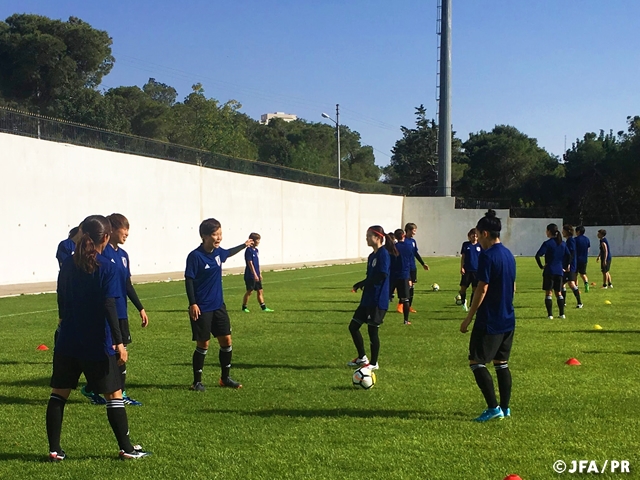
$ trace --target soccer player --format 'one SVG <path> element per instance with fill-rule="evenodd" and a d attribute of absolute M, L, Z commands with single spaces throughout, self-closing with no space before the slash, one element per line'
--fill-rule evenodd
<path fill-rule="evenodd" d="M 399 256 L 391 255 L 390 260 L 390 301 L 397 290 L 399 302 L 396 310 L 400 313 L 404 313 L 404 325 L 410 325 L 409 316 L 410 312 L 409 295 L 409 290 L 411 286 L 410 273 L 410 269 L 411 265 L 414 261 L 413 250 L 411 245 L 404 241 L 405 233 L 401 228 L 394 231 L 395 245 Z"/>
<path fill-rule="evenodd" d="M 417 231 L 417 225 L 414 223 L 407 223 L 405 226 L 405 235 L 406 233 L 405 241 L 412 246 L 414 257 L 422 266 L 425 271 L 429 271 L 429 266 L 424 262 L 419 253 L 417 243 L 414 237 Z M 411 283 L 410 290 L 410 305 L 412 305 L 414 294 L 414 287 L 417 282 L 417 268 L 414 261 L 411 265 L 410 276 Z M 411 313 L 417 313 L 416 310 L 411 307 L 410 308 Z"/>
<path fill-rule="evenodd" d="M 566 304 L 566 284 L 568 283 L 576 299 L 577 303 L 576 308 L 581 309 L 583 306 L 579 289 L 577 285 L 577 255 L 576 240 L 574 237 L 574 230 L 572 226 L 568 224 L 564 224 L 562 234 L 565 239 L 567 248 L 570 254 L 571 258 L 568 269 L 564 273 L 562 292 L 562 294 L 565 299 L 565 306 Z"/>
<path fill-rule="evenodd" d="M 601 263 L 601 270 L 603 277 L 603 284 L 601 288 L 605 289 L 608 288 L 613 288 L 610 272 L 610 269 L 612 257 L 608 240 L 605 238 L 607 233 L 605 229 L 599 229 L 597 235 L 600 241 L 599 254 L 596 261 Z"/>
<path fill-rule="evenodd" d="M 49 445 L 49 461 L 58 462 L 67 458 L 60 444 L 64 407 L 71 391 L 77 387 L 79 377 L 83 373 L 96 392 L 104 394 L 107 400 L 107 417 L 120 448 L 119 456 L 123 459 L 136 459 L 149 455 L 139 446 L 133 446 L 129 438 L 128 420 L 122 397 L 118 364 L 127 361 L 127 352 L 123 345 L 116 308 L 116 299 L 119 295 L 115 267 L 107 258 L 101 255 L 110 238 L 111 226 L 107 218 L 94 214 L 83 221 L 83 234 L 77 245 L 76 253 L 64 261 L 59 275 L 57 288 L 59 316 L 61 320 L 60 334 L 54 350 L 51 384 L 52 390 L 46 412 L 46 426 Z"/>
<path fill-rule="evenodd" d="M 273 312 L 273 310 L 267 307 L 264 298 L 263 288 L 262 284 L 263 278 L 261 274 L 259 262 L 259 252 L 257 248 L 262 237 L 257 233 L 251 233 L 248 238 L 253 241 L 253 245 L 249 247 L 245 250 L 245 265 L 244 279 L 246 288 L 246 292 L 243 298 L 242 311 L 249 314 L 248 303 L 249 299 L 253 291 L 257 291 L 257 299 L 263 312 Z"/>
<path fill-rule="evenodd" d="M 543 271 L 543 282 L 542 289 L 546 292 L 545 305 L 547 310 L 548 318 L 553 320 L 552 309 L 552 294 L 555 293 L 559 310 L 559 318 L 566 318 L 564 311 L 565 301 L 561 289 L 565 270 L 568 269 L 570 261 L 570 254 L 565 244 L 562 240 L 562 236 L 556 224 L 549 224 L 546 228 L 546 232 L 548 240 L 543 243 L 536 254 L 535 258 L 538 265 Z M 540 259 L 543 255 L 545 259 L 545 264 L 543 265 Z"/>
<path fill-rule="evenodd" d="M 189 311 L 192 334 L 192 340 L 197 341 L 192 360 L 194 381 L 189 390 L 204 392 L 205 388 L 201 381 L 205 357 L 208 351 L 210 338 L 212 334 L 219 343 L 219 360 L 221 368 L 220 387 L 241 388 L 241 383 L 235 381 L 229 377 L 232 355 L 232 342 L 230 321 L 223 298 L 222 281 L 222 265 L 227 259 L 253 244 L 253 240 L 249 239 L 244 243 L 228 250 L 220 247 L 222 239 L 221 223 L 212 217 L 201 222 L 199 229 L 202 244 L 188 255 L 185 273 L 185 282 L 189 305 Z"/>
<path fill-rule="evenodd" d="M 513 254 L 500 242 L 501 223 L 494 210 L 490 210 L 478 221 L 477 230 L 480 244 L 483 250 L 479 255 L 477 275 L 478 285 L 467 315 L 459 329 L 466 334 L 475 314 L 475 319 L 469 343 L 469 363 L 477 384 L 481 391 L 487 404 L 487 409 L 474 420 L 480 422 L 510 417 L 511 413 L 509 406 L 512 386 L 512 379 L 508 364 L 515 328 L 515 313 L 513 303 L 516 275 L 516 266 Z M 487 368 L 488 362 L 493 362 L 498 382 L 500 402 L 497 401 L 492 377 Z"/>
<path fill-rule="evenodd" d="M 587 271 L 588 255 L 590 247 L 590 242 L 589 238 L 585 236 L 585 229 L 582 225 L 575 228 L 576 234 L 575 238 L 577 261 L 577 270 L 584 282 L 585 293 L 589 293 L 589 281 L 587 275 Z"/>
<path fill-rule="evenodd" d="M 358 356 L 346 364 L 350 366 L 361 367 L 367 366 L 374 370 L 379 368 L 378 361 L 380 347 L 379 328 L 383 321 L 389 305 L 389 289 L 390 255 L 398 256 L 398 252 L 392 235 L 386 234 L 381 226 L 372 226 L 367 230 L 366 237 L 367 245 L 374 250 L 368 257 L 366 279 L 353 285 L 353 291 L 363 290 L 360 304 L 356 310 L 350 323 L 349 328 Z M 366 356 L 364 342 L 360 329 L 365 322 L 367 324 L 371 351 L 371 360 Z"/>
<path fill-rule="evenodd" d="M 80 226 L 71 229 L 68 234 L 68 238 L 60 242 L 57 249 L 56 256 L 60 268 L 65 259 L 74 254 L 76 246 L 77 241 L 81 238 L 82 234 L 80 230 Z"/>
<path fill-rule="evenodd" d="M 129 325 L 127 306 L 127 296 L 139 312 L 142 328 L 147 327 L 149 320 L 145 310 L 139 299 L 131 280 L 130 263 L 128 254 L 120 245 L 124 244 L 128 237 L 130 225 L 128 219 L 122 214 L 114 213 L 107 217 L 112 227 L 112 232 L 109 243 L 102 254 L 116 265 L 116 279 L 118 283 L 120 294 L 117 299 L 116 305 L 123 342 L 126 348 L 132 342 Z M 141 406 L 142 403 L 128 396 L 126 390 L 126 363 L 121 363 L 120 368 L 122 382 L 121 385 L 123 400 L 126 405 Z"/>
<path fill-rule="evenodd" d="M 473 296 L 477 285 L 477 278 L 478 258 L 482 250 L 478 242 L 478 235 L 476 229 L 472 228 L 468 233 L 468 241 L 463 242 L 461 249 L 461 267 L 460 272 L 461 274 L 460 289 L 459 293 L 461 298 L 463 309 L 468 312 L 469 309 L 467 305 L 466 294 L 467 289 L 471 284 L 472 292 L 470 299 L 470 304 L 473 300 Z"/>

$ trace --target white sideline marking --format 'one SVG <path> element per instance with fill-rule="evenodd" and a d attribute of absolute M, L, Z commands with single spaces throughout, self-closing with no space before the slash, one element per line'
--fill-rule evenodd
<path fill-rule="evenodd" d="M 327 274 L 308 277 L 299 278 L 277 281 L 269 282 L 269 285 L 274 284 L 284 283 L 293 281 L 308 280 L 318 278 L 328 277 L 356 273 L 354 272 L 341 272 L 339 273 Z M 11 314 L 0 315 L 0 318 L 7 318 L 25 315 L 44 313 L 57 312 L 57 309 L 49 309 L 47 310 L 35 311 L 15 313 Z M 186 293 L 182 293 L 178 294 L 174 294 L 152 297 L 141 298 L 141 300 L 151 300 L 174 297 L 181 296 L 186 296 Z M 227 287 L 226 290 L 246 288 L 242 286 L 237 286 L 235 287 Z"/>

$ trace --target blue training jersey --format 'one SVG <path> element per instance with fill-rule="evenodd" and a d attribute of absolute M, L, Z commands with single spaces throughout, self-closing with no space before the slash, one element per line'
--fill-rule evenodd
<path fill-rule="evenodd" d="M 403 241 L 396 243 L 396 249 L 400 252 L 398 256 L 390 255 L 390 279 L 393 281 L 401 279 L 410 279 L 410 273 L 413 263 L 413 249 L 411 245 Z"/>
<path fill-rule="evenodd" d="M 260 277 L 259 252 L 257 248 L 253 247 L 248 247 L 245 251 L 245 265 L 244 278 L 249 279 L 254 279 L 253 274 L 248 264 L 250 262 L 252 263 L 255 270 L 257 276 Z"/>
<path fill-rule="evenodd" d="M 56 258 L 58 261 L 60 268 L 65 259 L 74 254 L 76 246 L 75 242 L 72 239 L 68 238 L 59 243 L 56 254 Z"/>
<path fill-rule="evenodd" d="M 119 247 L 116 251 L 111 244 L 108 244 L 103 251 L 103 255 L 111 261 L 116 266 L 116 278 L 120 294 L 116 301 L 116 307 L 119 320 L 120 319 L 128 319 L 127 304 L 127 285 L 131 276 L 130 268 L 129 257 L 126 251 Z"/>
<path fill-rule="evenodd" d="M 590 246 L 590 239 L 583 234 L 575 236 L 576 249 L 577 261 L 579 263 L 586 264 L 588 261 L 588 253 Z"/>
<path fill-rule="evenodd" d="M 110 328 L 106 316 L 105 303 L 107 298 L 117 298 L 119 294 L 116 269 L 108 258 L 98 254 L 96 258 L 100 266 L 93 274 L 89 274 L 79 269 L 75 264 L 72 257 L 68 257 L 63 263 L 58 278 L 57 290 L 59 311 L 61 317 L 60 332 L 55 347 L 55 352 L 68 356 L 91 361 L 99 361 L 115 354 Z"/>
<path fill-rule="evenodd" d="M 600 241 L 600 252 L 601 260 L 600 258 L 601 263 L 604 259 L 603 257 L 604 251 L 604 246 L 606 243 L 607 253 L 606 261 L 607 265 L 611 260 L 612 258 L 611 249 L 609 243 L 606 237 L 603 237 Z"/>
<path fill-rule="evenodd" d="M 384 247 L 380 247 L 377 252 L 373 252 L 369 255 L 367 265 L 367 280 L 371 280 L 378 274 L 382 273 L 386 274 L 385 282 L 374 285 L 368 285 L 364 287 L 360 305 L 364 307 L 376 307 L 382 310 L 388 310 L 389 302 L 389 292 L 390 254 Z"/>
<path fill-rule="evenodd" d="M 412 250 L 412 255 L 414 259 L 411 263 L 410 271 L 416 271 L 417 269 L 416 265 L 415 258 L 418 253 L 418 248 L 416 240 L 412 237 L 410 238 L 406 237 L 404 241 L 405 242 L 411 246 Z"/>
<path fill-rule="evenodd" d="M 571 260 L 569 266 L 570 272 L 577 272 L 577 261 L 576 240 L 573 236 L 566 239 L 566 245 L 569 252 L 571 256 Z"/>
<path fill-rule="evenodd" d="M 497 243 L 488 249 L 481 252 L 479 256 L 477 276 L 478 280 L 488 285 L 487 292 L 476 313 L 475 328 L 484 328 L 488 334 L 500 334 L 515 330 L 515 312 L 513 304 L 514 292 L 514 285 L 516 278 L 516 268 L 515 259 L 510 251 L 501 243 Z"/>
<path fill-rule="evenodd" d="M 550 238 L 542 244 L 535 256 L 544 256 L 545 260 L 543 274 L 546 276 L 555 275 L 564 276 L 564 269 L 568 267 L 570 259 L 570 254 L 564 241 L 557 245 L 555 238 Z"/>
<path fill-rule="evenodd" d="M 222 286 L 222 264 L 226 261 L 229 256 L 228 250 L 218 247 L 208 254 L 204 249 L 202 244 L 188 255 L 186 265 L 185 278 L 190 278 L 194 280 L 194 286 L 196 303 L 202 312 L 208 312 L 220 309 L 224 305 Z"/>
<path fill-rule="evenodd" d="M 479 243 L 472 244 L 470 241 L 464 241 L 461 247 L 460 253 L 464 256 L 463 267 L 466 272 L 477 272 L 478 266 L 478 262 L 479 256 L 482 251 L 482 249 Z"/>

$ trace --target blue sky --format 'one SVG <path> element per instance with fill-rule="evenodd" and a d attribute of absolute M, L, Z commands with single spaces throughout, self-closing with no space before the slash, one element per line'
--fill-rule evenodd
<path fill-rule="evenodd" d="M 104 1 L 82 0 L 25 0 L 0 3 L 0 19 L 15 13 L 35 13 L 61 19 L 74 15 L 111 34 L 116 65 L 102 84 L 106 88 L 124 85 L 143 85 L 151 76 L 178 89 L 180 100 L 189 93 L 192 83 L 203 83 L 206 95 L 225 101 L 232 98 L 241 101 L 244 112 L 257 119 L 262 113 L 282 111 L 313 121 L 320 121 L 323 110 L 334 116 L 336 103 L 341 104 L 341 122 L 360 132 L 364 143 L 374 146 L 378 164 L 386 164 L 395 141 L 401 137 L 400 125 L 413 126 L 415 106 L 425 104 L 429 116 L 435 116 L 436 48 L 436 0 L 245 0 L 180 2 L 165 0 Z M 639 33 L 640 3 L 636 0 L 453 0 L 453 128 L 464 141 L 470 132 L 492 129 L 495 124 L 510 124 L 538 140 L 539 144 L 555 155 L 562 155 L 566 135 L 568 145 L 588 131 L 625 129 L 627 115 L 640 115 L 640 40 Z"/>

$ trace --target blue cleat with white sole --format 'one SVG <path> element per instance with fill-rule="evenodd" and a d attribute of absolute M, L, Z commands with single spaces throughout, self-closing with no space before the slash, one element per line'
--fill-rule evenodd
<path fill-rule="evenodd" d="M 505 417 L 500 406 L 495 408 L 489 408 L 484 411 L 480 416 L 474 419 L 475 422 L 483 423 L 495 419 L 501 420 Z"/>

